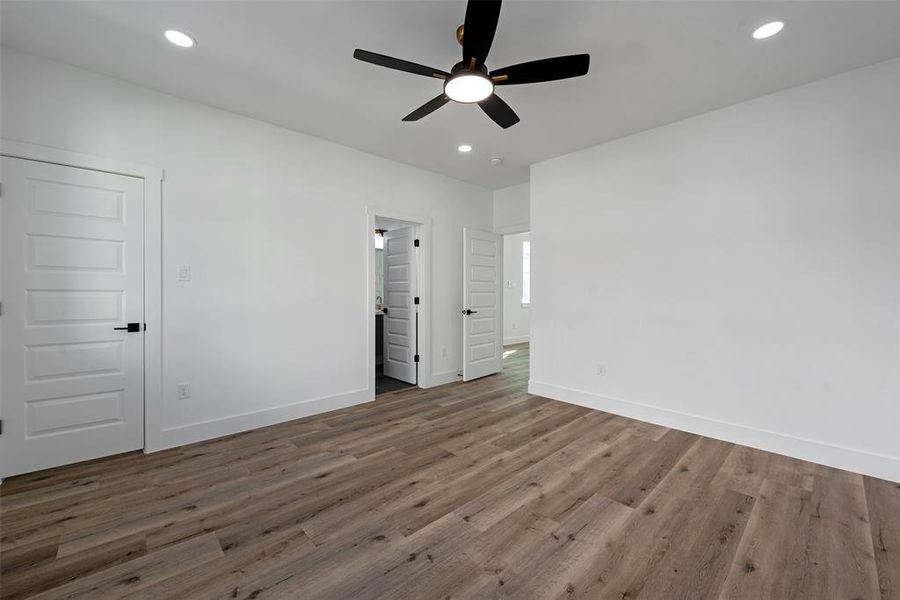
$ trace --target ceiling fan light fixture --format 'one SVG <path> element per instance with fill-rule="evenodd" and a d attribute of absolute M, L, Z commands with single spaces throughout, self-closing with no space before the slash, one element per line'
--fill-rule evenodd
<path fill-rule="evenodd" d="M 490 79 L 484 76 L 470 73 L 465 73 L 453 77 L 446 81 L 444 88 L 445 94 L 451 99 L 460 103 L 477 103 L 489 97 L 494 92 L 494 84 Z"/>

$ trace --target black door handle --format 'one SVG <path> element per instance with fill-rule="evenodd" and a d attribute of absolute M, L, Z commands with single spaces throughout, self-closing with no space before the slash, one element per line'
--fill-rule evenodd
<path fill-rule="evenodd" d="M 468 309 L 466 309 L 462 311 L 462 314 L 467 315 L 475 314 L 478 312 Z"/>
<path fill-rule="evenodd" d="M 113 330 L 121 330 L 129 332 L 140 332 L 140 323 L 129 323 L 124 327 L 114 327 Z"/>

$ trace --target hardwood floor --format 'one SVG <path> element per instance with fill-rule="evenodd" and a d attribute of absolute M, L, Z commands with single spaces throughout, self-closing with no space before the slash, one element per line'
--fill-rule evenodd
<path fill-rule="evenodd" d="M 511 348 L 503 374 L 466 384 L 388 393 L 368 404 L 147 456 L 131 454 L 13 478 L 0 485 L 0 595 L 4 598 L 300 598 L 304 599 L 555 598 L 627 599 L 724 598 L 900 599 L 900 485 L 528 395 L 528 345 Z"/>

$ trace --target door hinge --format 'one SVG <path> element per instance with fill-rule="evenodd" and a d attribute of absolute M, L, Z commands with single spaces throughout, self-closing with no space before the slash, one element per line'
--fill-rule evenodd
<path fill-rule="evenodd" d="M 419 247 L 420 245 L 420 241 L 419 239 L 415 239 L 414 242 L 414 247 Z"/>
<path fill-rule="evenodd" d="M 417 363 L 419 362 L 420 358 L 418 354 L 415 354 L 414 357 L 414 362 Z"/>
<path fill-rule="evenodd" d="M 0 419 L 0 435 L 2 435 L 2 419 Z"/>
<path fill-rule="evenodd" d="M 414 297 L 414 304 L 418 305 L 419 303 L 420 305 L 420 298 L 418 297 Z"/>

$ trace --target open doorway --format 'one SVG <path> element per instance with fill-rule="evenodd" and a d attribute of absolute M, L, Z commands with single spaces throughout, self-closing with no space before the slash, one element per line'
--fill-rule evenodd
<path fill-rule="evenodd" d="M 419 290 L 418 223 L 376 216 L 374 220 L 373 243 L 375 252 L 374 263 L 374 301 L 375 322 L 374 353 L 375 395 L 410 388 L 419 384 L 419 316 L 420 297 Z"/>
<path fill-rule="evenodd" d="M 527 344 L 530 340 L 530 307 L 531 297 L 530 274 L 530 232 L 503 235 L 503 347 L 520 344 Z"/>

